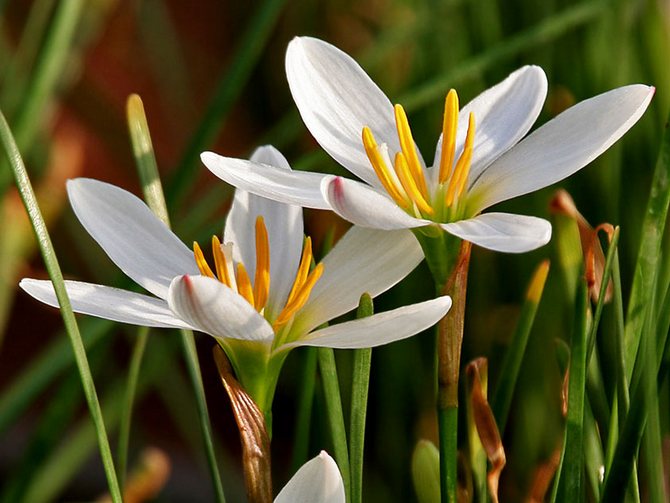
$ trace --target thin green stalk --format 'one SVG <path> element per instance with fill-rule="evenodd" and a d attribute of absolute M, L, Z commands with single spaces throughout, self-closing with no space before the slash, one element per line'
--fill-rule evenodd
<path fill-rule="evenodd" d="M 451 406 L 438 409 L 438 419 L 440 450 L 440 469 L 441 491 L 441 499 L 442 503 L 453 503 L 457 502 L 457 487 L 458 483 L 457 479 L 458 437 L 458 406 Z"/>
<path fill-rule="evenodd" d="M 22 200 L 31 221 L 47 270 L 52 281 L 56 296 L 60 306 L 61 315 L 70 340 L 75 357 L 85 395 L 95 427 L 101 455 L 111 495 L 114 503 L 121 503 L 121 496 L 110 448 L 98 399 L 83 343 L 65 287 L 62 274 L 46 225 L 39 209 L 35 195 L 17 146 L 4 116 L 0 112 L 0 137 L 12 170 Z"/>
<path fill-rule="evenodd" d="M 128 100 L 127 107 L 128 124 L 134 153 L 138 166 L 138 171 L 147 203 L 154 213 L 169 227 L 170 223 L 156 162 L 148 126 L 141 99 L 136 95 L 131 95 Z M 194 391 L 208 464 L 215 493 L 218 502 L 225 502 L 225 498 L 218 468 L 212 437 L 210 421 L 193 333 L 184 329 L 180 331 L 185 360 Z"/>
<path fill-rule="evenodd" d="M 549 261 L 545 260 L 537 268 L 529 285 L 525 301 L 522 307 L 520 316 L 510 345 L 506 352 L 501 366 L 500 377 L 495 390 L 492 396 L 491 405 L 501 436 L 504 434 L 514 391 L 530 333 L 541 298 L 549 270 Z"/>
<path fill-rule="evenodd" d="M 315 380 L 317 368 L 317 350 L 313 347 L 305 347 L 303 357 L 303 366 L 298 394 L 298 405 L 296 414 L 295 433 L 291 466 L 291 473 L 294 473 L 307 461 L 313 403 L 316 384 Z"/>
<path fill-rule="evenodd" d="M 350 494 L 351 487 L 350 480 L 350 471 L 346 432 L 338 378 L 334 352 L 333 348 L 317 348 L 318 360 L 326 406 L 326 412 L 331 433 L 336 461 L 342 475 L 345 489 L 346 500 L 350 501 Z"/>
<path fill-rule="evenodd" d="M 354 349 L 353 356 L 353 371 L 351 401 L 350 433 L 349 446 L 351 477 L 351 503 L 362 503 L 363 471 L 365 429 L 370 376 L 372 348 Z M 357 313 L 357 319 L 372 316 L 374 311 L 372 299 L 369 294 L 363 294 L 360 300 Z"/>
<path fill-rule="evenodd" d="M 585 402 L 587 338 L 588 330 L 587 325 L 588 295 L 586 285 L 582 283 L 578 289 L 576 305 L 577 309 L 571 343 L 568 392 L 568 405 L 566 430 L 564 447 L 565 451 L 559 489 L 562 495 L 562 500 L 568 502 L 579 502 L 584 500 L 583 481 L 584 453 L 584 412 Z"/>
<path fill-rule="evenodd" d="M 142 360 L 145 350 L 149 333 L 149 327 L 140 327 L 137 331 L 136 339 L 133 348 L 127 380 L 123 412 L 120 421 L 118 437 L 117 453 L 118 469 L 121 488 L 125 487 L 125 480 L 127 473 L 127 458 L 133 407 Z"/>
<path fill-rule="evenodd" d="M 198 167 L 199 154 L 211 144 L 224 122 L 230 110 L 248 81 L 255 66 L 259 59 L 286 0 L 265 0 L 265 2 L 254 11 L 254 16 L 241 39 L 237 48 L 230 67 L 219 80 L 217 87 L 196 132 L 191 139 L 171 179 L 167 185 L 167 193 L 171 208 L 177 207 L 191 185 L 190 181 L 195 179 L 195 171 Z"/>

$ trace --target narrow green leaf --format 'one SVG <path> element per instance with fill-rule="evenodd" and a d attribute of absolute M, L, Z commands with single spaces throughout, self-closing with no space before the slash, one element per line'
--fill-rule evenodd
<path fill-rule="evenodd" d="M 365 428 L 370 376 L 372 348 L 364 348 L 353 351 L 353 358 L 350 429 L 349 449 L 351 476 L 351 503 L 361 503 L 363 488 L 363 469 Z M 372 298 L 366 293 L 361 296 L 357 312 L 357 319 L 372 316 L 374 311 Z"/>
<path fill-rule="evenodd" d="M 309 441 L 311 430 L 311 422 L 315 388 L 316 388 L 317 354 L 316 348 L 312 347 L 305 347 L 303 350 L 303 365 L 298 393 L 298 405 L 296 415 L 294 440 L 293 441 L 293 451 L 291 465 L 291 473 L 295 473 L 308 459 Z"/>
<path fill-rule="evenodd" d="M 22 200 L 31 221 L 47 270 L 52 281 L 59 304 L 62 318 L 70 340 L 77 364 L 84 392 L 95 427 L 98 442 L 112 499 L 116 503 L 121 503 L 121 497 L 110 448 L 98 399 L 83 343 L 65 287 L 61 270 L 47 229 L 36 200 L 34 192 L 18 149 L 4 116 L 0 112 L 0 137 L 14 176 Z"/>

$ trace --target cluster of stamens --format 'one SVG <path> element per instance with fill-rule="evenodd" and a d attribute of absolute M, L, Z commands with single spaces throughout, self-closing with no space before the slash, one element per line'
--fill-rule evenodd
<path fill-rule="evenodd" d="M 196 263 L 202 275 L 218 280 L 240 295 L 262 315 L 268 300 L 270 286 L 270 257 L 268 233 L 262 216 L 258 216 L 255 223 L 256 265 L 253 286 L 244 263 L 239 262 L 235 264 L 232 257 L 232 243 L 221 244 L 217 237 L 213 235 L 211 243 L 216 273 L 211 269 L 198 243 L 194 241 L 193 248 Z M 318 264 L 310 271 L 313 259 L 311 239 L 306 237 L 300 263 L 295 280 L 284 307 L 273 323 L 275 331 L 290 321 L 294 314 L 305 305 L 314 286 L 323 273 L 323 264 Z"/>
<path fill-rule="evenodd" d="M 426 180 L 426 174 L 419 158 L 405 111 L 401 105 L 396 104 L 394 108 L 396 125 L 401 151 L 396 153 L 392 163 L 386 149 L 378 146 L 369 127 L 364 127 L 362 133 L 363 144 L 367 155 L 376 174 L 382 185 L 392 199 L 403 209 L 418 216 L 430 217 L 434 215 L 436 206 L 449 208 L 456 204 L 465 190 L 471 163 L 475 131 L 474 115 L 470 113 L 467 133 L 463 151 L 454 165 L 459 108 L 458 97 L 453 88 L 447 95 L 445 102 L 441 156 L 440 160 L 437 189 L 431 195 Z"/>

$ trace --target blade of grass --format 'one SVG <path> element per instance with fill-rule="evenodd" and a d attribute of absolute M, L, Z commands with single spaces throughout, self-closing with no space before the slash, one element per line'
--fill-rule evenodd
<path fill-rule="evenodd" d="M 353 350 L 353 365 L 349 448 L 351 479 L 351 503 L 362 503 L 362 498 L 365 427 L 370 376 L 372 348 Z M 372 315 L 374 310 L 372 298 L 367 294 L 363 294 L 360 299 L 357 314 L 358 319 Z"/>
<path fill-rule="evenodd" d="M 643 222 L 638 254 L 627 312 L 624 337 L 625 345 L 625 354 L 627 369 L 627 379 L 630 381 L 634 364 L 642 336 L 647 312 L 653 304 L 649 302 L 653 285 L 659 269 L 661 246 L 670 200 L 670 129 L 666 126 L 652 182 L 651 190 Z"/>
<path fill-rule="evenodd" d="M 505 429 L 514 391 L 530 333 L 541 298 L 549 270 L 549 261 L 545 260 L 537 267 L 530 282 L 515 331 L 512 337 L 512 342 L 507 350 L 501 367 L 500 376 L 492 397 L 491 407 L 495 417 L 501 436 L 504 436 Z"/>
<path fill-rule="evenodd" d="M 350 502 L 350 476 L 349 457 L 347 445 L 347 439 L 338 378 L 334 352 L 333 348 L 323 348 L 319 347 L 317 350 L 318 360 L 326 406 L 326 411 L 334 449 L 335 459 L 342 475 L 345 489 L 346 500 Z"/>
<path fill-rule="evenodd" d="M 20 195 L 33 226 L 40 250 L 50 277 L 60 306 L 61 315 L 71 343 L 90 413 L 94 423 L 101 455 L 111 495 L 114 503 L 121 503 L 121 497 L 108 439 L 94 383 L 90 370 L 86 353 L 74 314 L 71 307 L 58 261 L 47 229 L 36 201 L 35 195 L 17 146 L 4 116 L 0 112 L 0 138 L 13 172 Z"/>
<path fill-rule="evenodd" d="M 224 122 L 230 110 L 246 84 L 261 55 L 286 0 L 266 0 L 263 4 L 256 9 L 252 20 L 241 39 L 229 68 L 220 79 L 216 89 L 196 132 L 191 139 L 167 186 L 167 197 L 171 209 L 177 208 L 195 178 L 195 171 L 198 167 L 199 155 L 214 139 Z"/>
<path fill-rule="evenodd" d="M 310 434 L 311 430 L 311 422 L 312 412 L 316 382 L 315 379 L 317 368 L 317 355 L 316 348 L 310 347 L 304 349 L 303 367 L 300 382 L 300 388 L 298 392 L 298 405 L 296 414 L 295 431 L 293 445 L 293 451 L 291 465 L 291 473 L 295 473 L 307 460 Z"/>
<path fill-rule="evenodd" d="M 144 195 L 148 205 L 155 214 L 169 227 L 170 225 L 167 207 L 163 193 L 145 113 L 141 99 L 138 95 L 130 95 L 127 104 L 127 115 L 130 134 Z M 180 329 L 183 351 L 189 375 L 195 392 L 196 401 L 207 459 L 215 494 L 218 502 L 225 503 L 225 498 L 212 438 L 211 426 L 195 343 L 192 331 Z"/>

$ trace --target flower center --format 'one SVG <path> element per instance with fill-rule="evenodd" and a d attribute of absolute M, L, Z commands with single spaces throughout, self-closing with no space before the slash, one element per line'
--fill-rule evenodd
<path fill-rule="evenodd" d="M 197 241 L 193 243 L 193 250 L 196 263 L 202 275 L 212 278 L 217 279 L 247 300 L 259 313 L 263 313 L 268 300 L 270 287 L 270 257 L 268 233 L 262 216 L 258 216 L 255 223 L 256 265 L 253 286 L 246 268 L 242 262 L 234 263 L 232 256 L 232 243 L 222 244 L 216 236 L 212 237 L 211 243 L 216 275 L 211 269 Z M 310 271 L 313 258 L 311 240 L 308 236 L 304 244 L 300 264 L 293 285 L 283 309 L 273 323 L 273 328 L 277 330 L 290 321 L 297 311 L 302 308 L 308 299 L 312 289 L 323 273 L 323 264 L 319 263 Z"/>
<path fill-rule="evenodd" d="M 365 126 L 362 131 L 362 140 L 366 153 L 379 180 L 391 198 L 406 211 L 419 217 L 434 217 L 438 209 L 438 216 L 442 215 L 439 209 L 455 207 L 465 191 L 472 158 L 475 130 L 474 114 L 470 112 L 467 132 L 463 151 L 455 162 L 456 139 L 458 124 L 459 105 L 457 93 L 452 88 L 446 96 L 443 122 L 442 145 L 439 168 L 436 182 L 431 193 L 427 181 L 426 171 L 420 160 L 404 108 L 397 103 L 394 107 L 395 120 L 401 151 L 396 153 L 392 164 L 386 144 L 378 145 L 370 128 Z"/>

